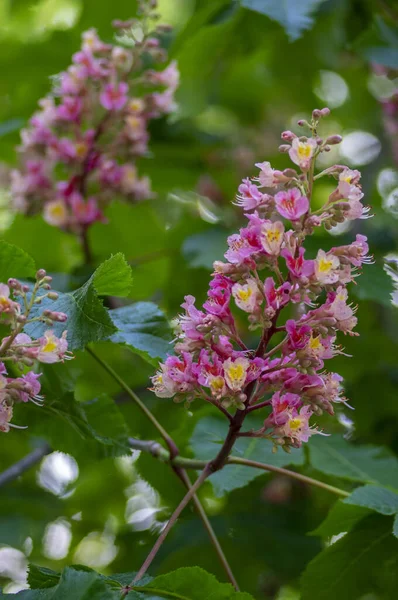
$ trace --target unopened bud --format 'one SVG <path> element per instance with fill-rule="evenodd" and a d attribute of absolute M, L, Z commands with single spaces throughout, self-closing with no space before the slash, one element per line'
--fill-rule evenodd
<path fill-rule="evenodd" d="M 16 279 L 12 278 L 11 278 L 9 279 L 8 280 L 8 286 L 13 289 L 16 289 L 21 287 L 21 285 Z"/>
<path fill-rule="evenodd" d="M 343 139 L 342 136 L 338 135 L 331 135 L 333 136 L 329 136 L 326 140 L 326 143 L 330 145 L 334 145 L 339 144 L 341 143 Z"/>
<path fill-rule="evenodd" d="M 38 297 L 40 298 L 36 298 L 34 302 L 34 304 L 39 304 L 37 305 L 41 304 L 42 300 L 42 298 Z"/>
<path fill-rule="evenodd" d="M 65 322 L 67 319 L 68 318 L 66 314 L 61 312 L 55 312 L 55 311 L 51 313 L 51 317 L 53 321 L 61 322 Z"/>
<path fill-rule="evenodd" d="M 331 150 L 330 146 L 326 145 L 323 147 L 323 151 L 328 152 Z"/>
<path fill-rule="evenodd" d="M 49 283 L 45 283 L 42 287 L 43 287 L 43 289 L 47 290 L 51 290 L 51 285 Z"/>
<path fill-rule="evenodd" d="M 286 153 L 290 150 L 291 146 L 289 145 L 280 145 L 278 149 L 280 153 Z"/>
<path fill-rule="evenodd" d="M 57 300 L 59 296 L 57 292 L 52 291 L 48 293 L 47 296 L 50 300 Z"/>
<path fill-rule="evenodd" d="M 39 280 L 43 279 L 46 275 L 46 271 L 43 269 L 39 269 L 36 274 L 36 279 Z"/>
<path fill-rule="evenodd" d="M 283 140 L 288 141 L 292 141 L 297 137 L 292 131 L 288 130 L 287 130 L 283 132 L 282 131 L 281 137 Z"/>
<path fill-rule="evenodd" d="M 290 178 L 297 177 L 297 173 L 294 169 L 290 168 L 286 168 L 282 173 L 284 176 Z"/>
<path fill-rule="evenodd" d="M 22 285 L 22 287 L 21 288 L 24 293 L 26 293 L 30 291 L 30 289 L 28 285 Z"/>
<path fill-rule="evenodd" d="M 317 137 L 316 140 L 317 145 L 320 146 L 323 144 L 323 139 L 319 137 Z"/>
<path fill-rule="evenodd" d="M 331 111 L 330 110 L 330 109 L 326 107 L 320 110 L 320 112 L 322 117 L 325 117 L 329 115 Z"/>
<path fill-rule="evenodd" d="M 20 323 L 25 323 L 27 319 L 25 315 L 19 315 L 17 318 L 17 322 Z"/>
<path fill-rule="evenodd" d="M 321 110 L 317 109 L 314 109 L 312 113 L 312 117 L 317 120 L 317 119 L 321 118 L 322 115 Z"/>
<path fill-rule="evenodd" d="M 52 282 L 52 278 L 51 276 L 47 276 L 47 275 L 43 278 L 43 282 L 46 283 L 50 283 Z"/>

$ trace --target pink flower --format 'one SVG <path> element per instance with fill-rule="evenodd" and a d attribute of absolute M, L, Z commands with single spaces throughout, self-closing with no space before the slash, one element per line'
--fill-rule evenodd
<path fill-rule="evenodd" d="M 303 215 L 308 212 L 309 204 L 308 198 L 302 196 L 300 190 L 297 188 L 292 188 L 288 190 L 279 192 L 275 195 L 275 201 L 276 207 L 280 215 L 292 221 L 296 221 Z"/>
<path fill-rule="evenodd" d="M 318 281 L 324 284 L 331 284 L 336 283 L 339 279 L 339 271 L 338 271 L 340 264 L 339 258 L 331 253 L 326 253 L 322 250 L 319 250 L 315 261 L 315 276 Z"/>
<path fill-rule="evenodd" d="M 90 197 L 85 202 L 82 197 L 77 193 L 73 193 L 70 198 L 69 201 L 72 212 L 72 216 L 76 222 L 81 225 L 89 225 L 94 222 L 99 221 L 103 218 L 102 214 L 97 205 L 97 201 L 94 197 Z"/>
<path fill-rule="evenodd" d="M 64 227 L 68 224 L 69 220 L 69 213 L 66 205 L 62 198 L 61 198 L 48 202 L 44 207 L 44 220 L 51 225 L 60 227 Z"/>
<path fill-rule="evenodd" d="M 260 163 L 256 163 L 255 166 L 259 168 L 260 172 L 258 178 L 259 183 L 263 187 L 274 187 L 276 184 L 274 174 L 274 169 L 272 169 L 269 162 L 264 162 Z"/>
<path fill-rule="evenodd" d="M 109 83 L 104 86 L 103 90 L 100 95 L 100 101 L 103 107 L 108 110 L 113 111 L 118 111 L 122 109 L 125 105 L 127 101 L 128 97 L 128 84 L 124 82 L 121 82 L 117 84 L 113 84 Z"/>
<path fill-rule="evenodd" d="M 297 409 L 302 404 L 300 396 L 297 394 L 276 392 L 272 397 L 271 406 L 272 404 L 272 412 L 269 418 L 270 421 L 279 426 L 285 424 L 289 418 L 291 413 L 289 412 L 293 409 Z"/>
<path fill-rule="evenodd" d="M 289 156 L 293 163 L 299 166 L 304 171 L 308 171 L 317 146 L 316 140 L 314 138 L 304 139 L 300 138 L 296 138 L 292 140 L 292 144 L 289 152 Z"/>
<path fill-rule="evenodd" d="M 235 300 L 236 305 L 244 311 L 250 313 L 257 311 L 262 301 L 262 297 L 255 279 L 248 278 L 244 284 L 237 283 L 232 286 L 232 294 Z"/>
<path fill-rule="evenodd" d="M 78 122 L 81 116 L 83 108 L 83 102 L 79 97 L 75 96 L 64 96 L 63 99 L 62 104 L 59 105 L 57 109 L 57 115 L 58 119 L 73 122 Z"/>
<path fill-rule="evenodd" d="M 286 247 L 281 251 L 281 255 L 285 258 L 287 267 L 291 275 L 295 278 L 299 278 L 304 276 L 308 277 L 312 275 L 314 271 L 314 261 L 310 260 L 305 260 L 304 257 L 305 249 L 300 246 L 297 258 L 296 259 Z"/>
<path fill-rule="evenodd" d="M 250 363 L 248 359 L 244 357 L 239 357 L 234 360 L 230 358 L 225 361 L 223 365 L 224 370 L 224 374 L 225 380 L 230 390 L 234 392 L 238 392 L 243 388 L 246 381 L 248 369 L 249 369 Z"/>
<path fill-rule="evenodd" d="M 319 432 L 316 430 L 311 428 L 309 424 L 309 420 L 313 413 L 313 412 L 309 406 L 303 406 L 299 412 L 294 407 L 290 412 L 287 420 L 280 429 L 281 435 L 286 437 L 298 447 L 301 446 L 302 442 L 307 442 L 310 436 Z"/>
<path fill-rule="evenodd" d="M 291 351 L 299 350 L 305 348 L 309 341 L 311 334 L 311 327 L 307 325 L 300 325 L 293 320 L 288 320 L 285 325 L 287 334 L 289 338 L 288 343 L 288 349 Z"/>
<path fill-rule="evenodd" d="M 237 200 L 235 204 L 241 207 L 245 210 L 251 210 L 258 207 L 261 203 L 263 199 L 263 194 L 259 190 L 257 186 L 255 185 L 248 178 L 243 180 L 242 184 L 238 188 L 239 193 L 237 196 Z"/>
<path fill-rule="evenodd" d="M 283 223 L 279 221 L 273 222 L 269 221 L 265 221 L 262 225 L 261 230 L 261 242 L 263 247 L 266 252 L 272 256 L 276 256 L 279 254 L 283 240 L 284 228 Z"/>
<path fill-rule="evenodd" d="M 275 287 L 275 283 L 273 277 L 269 277 L 265 280 L 264 287 L 264 293 L 267 301 L 268 307 L 277 310 L 289 302 L 290 296 L 291 285 L 289 282 L 285 282 L 282 286 L 277 289 Z"/>
<path fill-rule="evenodd" d="M 66 356 L 68 345 L 66 338 L 67 331 L 64 331 L 60 339 L 54 335 L 53 331 L 48 330 L 40 340 L 40 345 L 38 349 L 37 358 L 41 363 L 53 363 L 64 360 L 68 356 Z"/>

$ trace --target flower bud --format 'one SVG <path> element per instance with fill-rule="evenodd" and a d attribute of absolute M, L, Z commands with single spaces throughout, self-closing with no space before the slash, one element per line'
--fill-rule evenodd
<path fill-rule="evenodd" d="M 323 151 L 328 152 L 331 150 L 330 146 L 326 145 L 323 147 Z"/>
<path fill-rule="evenodd" d="M 47 294 L 47 297 L 52 300 L 57 300 L 59 296 L 57 292 L 52 291 Z"/>
<path fill-rule="evenodd" d="M 46 275 L 46 271 L 43 269 L 39 269 L 36 274 L 36 279 L 39 280 L 43 279 Z"/>
<path fill-rule="evenodd" d="M 338 135 L 331 135 L 333 136 L 329 136 L 326 140 L 326 143 L 330 145 L 334 145 L 339 144 L 341 143 L 343 139 L 342 136 Z"/>
<path fill-rule="evenodd" d="M 278 149 L 280 153 L 288 153 L 290 149 L 290 145 L 280 145 Z"/>
<path fill-rule="evenodd" d="M 329 115 L 331 111 L 330 110 L 330 109 L 326 107 L 320 110 L 320 112 L 322 117 L 325 117 Z"/>
<path fill-rule="evenodd" d="M 318 109 L 314 109 L 312 113 L 312 115 L 313 119 L 317 120 L 321 118 L 322 114 L 321 110 Z"/>
<path fill-rule="evenodd" d="M 291 141 L 295 138 L 297 137 L 294 133 L 289 130 L 287 130 L 283 132 L 282 131 L 281 138 L 286 141 Z"/>

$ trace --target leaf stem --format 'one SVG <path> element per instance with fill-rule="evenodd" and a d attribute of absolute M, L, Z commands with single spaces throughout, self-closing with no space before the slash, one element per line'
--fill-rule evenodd
<path fill-rule="evenodd" d="M 155 442 L 143 442 L 140 440 L 134 440 L 137 449 L 148 451 L 155 456 L 160 457 L 162 454 L 170 464 L 177 475 L 182 481 L 190 494 L 192 487 L 188 475 L 184 470 L 183 465 L 173 465 L 171 461 L 179 455 L 179 449 L 171 437 L 137 395 L 112 368 L 108 363 L 99 357 L 91 348 L 87 347 L 87 350 L 96 361 L 114 378 L 152 423 L 159 433 L 167 445 L 169 452 L 160 445 Z M 192 497 L 193 502 L 225 571 L 233 586 L 238 590 L 238 586 L 228 562 L 209 520 L 197 496 L 194 494 Z M 130 445 L 133 447 L 133 438 L 129 438 Z"/>
<path fill-rule="evenodd" d="M 273 472 L 284 475 L 310 485 L 321 488 L 342 497 L 348 497 L 351 493 L 318 480 L 284 468 L 247 459 L 231 456 L 226 463 L 233 464 L 244 465 L 250 467 L 261 469 L 266 471 Z"/>
<path fill-rule="evenodd" d="M 212 472 L 208 464 L 206 466 L 177 507 L 160 535 L 156 541 L 153 547 L 133 580 L 123 593 L 122 597 L 126 596 L 133 585 L 142 578 L 152 563 L 165 539 L 177 520 L 181 513 L 203 483 L 209 476 Z"/>
<path fill-rule="evenodd" d="M 88 346 L 86 350 L 108 373 L 114 379 L 146 416 L 149 419 L 165 442 L 170 452 L 170 456 L 173 458 L 178 455 L 179 451 L 175 443 L 167 432 L 152 413 L 145 405 L 135 393 L 115 371 L 108 363 L 101 358 Z"/>

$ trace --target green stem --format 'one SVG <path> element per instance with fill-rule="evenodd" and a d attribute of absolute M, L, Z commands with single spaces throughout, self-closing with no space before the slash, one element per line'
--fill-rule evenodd
<path fill-rule="evenodd" d="M 318 480 L 284 468 L 242 458 L 232 456 L 228 458 L 227 464 L 236 464 L 261 469 L 269 472 L 273 472 L 284 475 L 310 485 L 321 488 L 342 497 L 347 497 L 351 494 L 346 491 Z"/>
<path fill-rule="evenodd" d="M 259 469 L 270 472 L 274 472 L 297 480 L 310 485 L 321 488 L 342 497 L 348 497 L 350 493 L 342 489 L 330 485 L 318 480 L 284 468 L 230 455 L 225 464 L 237 464 Z M 205 468 L 207 461 L 178 456 L 171 460 L 168 452 L 158 444 L 152 441 L 148 441 L 136 440 L 131 437 L 129 441 L 131 447 L 145 451 L 150 453 L 157 458 L 164 462 L 169 462 L 173 465 L 182 467 L 186 469 L 190 469 L 201 470 Z"/>
<path fill-rule="evenodd" d="M 169 532 L 186 506 L 193 497 L 199 488 L 211 473 L 211 470 L 207 464 L 206 466 L 177 507 L 160 535 L 156 541 L 151 551 L 150 552 L 128 588 L 123 592 L 122 597 L 126 596 L 133 585 L 142 578 L 152 563 Z"/>
<path fill-rule="evenodd" d="M 192 498 L 192 500 L 213 545 L 220 561 L 228 577 L 237 592 L 239 591 L 239 587 L 229 564 L 215 533 L 204 509 L 196 493 Z M 175 471 L 189 491 L 192 487 L 192 484 L 186 471 L 180 467 L 173 467 Z"/>
<path fill-rule="evenodd" d="M 96 361 L 114 378 L 152 423 L 166 443 L 169 449 L 169 453 L 161 445 L 154 442 L 149 442 L 144 442 L 130 438 L 130 444 L 132 448 L 135 441 L 136 443 L 135 448 L 145 450 L 160 458 L 162 454 L 167 457 L 165 461 L 170 462 L 179 455 L 179 451 L 174 441 L 150 411 L 135 393 L 113 369 L 90 348 L 87 346 L 87 350 Z M 194 504 L 224 569 L 233 586 L 238 590 L 238 586 L 228 562 L 207 516 L 197 496 L 194 494 L 192 498 Z M 177 476 L 181 479 L 188 490 L 188 494 L 192 488 L 188 475 L 184 470 L 182 465 L 171 465 Z"/>
<path fill-rule="evenodd" d="M 113 369 L 110 365 L 96 354 L 91 348 L 87 347 L 86 350 L 115 380 L 152 423 L 166 443 L 169 449 L 171 457 L 174 458 L 179 452 L 175 443 L 166 431 L 151 412 L 135 393 Z"/>

